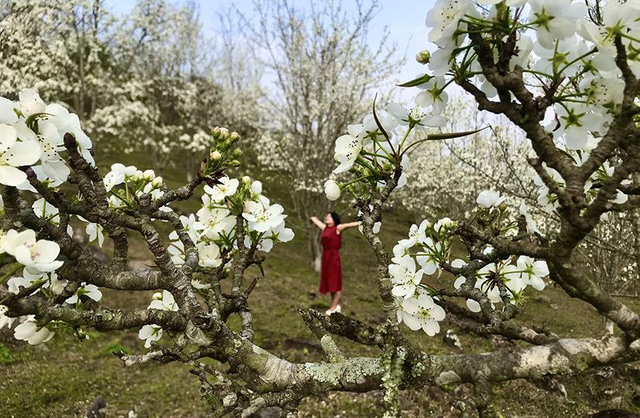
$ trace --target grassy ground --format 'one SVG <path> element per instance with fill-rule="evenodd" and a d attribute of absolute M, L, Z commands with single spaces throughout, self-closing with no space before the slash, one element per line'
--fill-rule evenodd
<path fill-rule="evenodd" d="M 148 365 L 125 368 L 112 353 L 116 351 L 144 352 L 143 344 L 137 337 L 137 330 L 102 334 L 89 331 L 87 340 L 81 342 L 70 334 L 58 334 L 46 345 L 32 347 L 15 341 L 6 329 L 0 335 L 0 417 L 51 417 L 82 416 L 92 401 L 100 396 L 107 401 L 109 417 L 125 416 L 134 407 L 140 417 L 197 417 L 206 415 L 205 405 L 199 400 L 199 384 L 186 367 L 176 364 L 162 366 Z M 322 360 L 322 352 L 297 313 L 297 309 L 312 307 L 322 310 L 328 308 L 328 299 L 318 293 L 319 277 L 308 268 L 307 242 L 304 234 L 298 233 L 293 242 L 276 247 L 265 262 L 266 278 L 260 281 L 252 297 L 257 344 L 292 361 L 298 362 Z M 498 408 L 505 416 L 523 417 L 582 416 L 602 409 L 617 408 L 640 411 L 635 403 L 640 399 L 640 366 L 628 365 L 596 374 L 585 374 L 560 379 L 566 387 L 568 398 L 556 391 L 546 391 L 544 381 L 535 384 L 519 381 L 501 385 L 496 392 Z M 345 234 L 342 251 L 344 275 L 344 312 L 375 325 L 380 319 L 380 308 L 374 271 L 374 258 L 364 238 L 354 229 Z M 522 323 L 541 322 L 561 335 L 584 336 L 603 333 L 604 326 L 593 310 L 579 301 L 573 300 L 557 289 L 549 287 L 531 299 L 523 309 L 520 318 Z M 303 417 L 372 417 L 381 415 L 382 393 L 376 392 L 364 395 L 338 393 L 305 400 L 301 408 Z M 468 395 L 471 388 L 460 386 L 447 389 L 431 388 L 407 390 L 403 398 L 403 407 L 408 417 L 440 416 L 459 416 L 451 401 Z M 106 291 L 104 303 L 109 306 L 123 308 L 148 305 L 151 294 L 147 292 L 126 294 Z M 405 217 L 386 216 L 381 237 L 389 247 L 406 234 L 411 222 Z M 407 330 L 407 337 L 429 353 L 456 354 L 458 350 L 445 344 L 439 336 L 432 338 Z M 446 323 L 443 328 L 451 328 L 459 334 L 465 351 L 481 352 L 494 349 L 503 343 L 462 333 Z M 339 337 L 338 343 L 347 355 L 376 355 L 376 349 L 359 347 Z M 134 256 L 143 262 L 148 256 L 137 243 L 133 248 Z M 448 279 L 440 278 L 435 284 L 443 284 Z M 636 301 L 627 301 L 635 307 Z"/>

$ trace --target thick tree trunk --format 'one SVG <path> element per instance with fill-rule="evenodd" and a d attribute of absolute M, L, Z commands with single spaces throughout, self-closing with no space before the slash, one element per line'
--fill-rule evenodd
<path fill-rule="evenodd" d="M 315 272 L 319 273 L 321 269 L 322 249 L 320 239 L 320 235 L 318 229 L 315 225 L 309 225 L 308 228 L 309 240 L 309 244 L 311 260 L 311 267 Z"/>

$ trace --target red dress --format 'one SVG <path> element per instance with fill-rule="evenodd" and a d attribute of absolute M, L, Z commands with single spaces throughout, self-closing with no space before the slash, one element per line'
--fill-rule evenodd
<path fill-rule="evenodd" d="M 319 291 L 323 294 L 330 292 L 337 292 L 342 290 L 342 284 L 341 261 L 339 251 L 341 247 L 341 235 L 337 234 L 337 226 L 326 226 L 322 232 L 321 243 L 323 248 L 321 274 L 321 282 Z"/>

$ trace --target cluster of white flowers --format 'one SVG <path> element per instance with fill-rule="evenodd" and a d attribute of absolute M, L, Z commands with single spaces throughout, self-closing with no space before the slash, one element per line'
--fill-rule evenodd
<path fill-rule="evenodd" d="M 60 154 L 64 149 L 63 135 L 70 133 L 75 137 L 79 150 L 85 159 L 92 164 L 95 163 L 91 154 L 92 143 L 82 129 L 77 115 L 70 112 L 59 104 L 45 104 L 36 91 L 29 89 L 25 89 L 19 92 L 19 101 L 15 102 L 0 96 L 0 184 L 17 187 L 22 190 L 37 191 L 30 185 L 26 175 L 19 167 L 31 166 L 37 177 L 43 184 L 56 187 L 66 181 L 70 171 Z"/>
<path fill-rule="evenodd" d="M 439 305 L 434 302 L 434 298 L 429 294 L 428 289 L 422 282 L 423 277 L 433 275 L 438 271 L 440 263 L 446 261 L 450 251 L 449 232 L 456 227 L 456 223 L 447 218 L 442 218 L 433 225 L 425 219 L 420 225 L 413 224 L 410 229 L 408 238 L 401 240 L 394 246 L 392 262 L 388 269 L 393 284 L 392 293 L 396 297 L 398 306 L 398 320 L 403 322 L 413 330 L 423 329 L 428 335 L 432 336 L 439 332 L 439 322 L 445 318 L 445 312 Z"/>
<path fill-rule="evenodd" d="M 285 216 L 283 207 L 278 204 L 271 204 L 270 200 L 262 194 L 262 184 L 258 181 L 253 181 L 248 177 L 243 177 L 241 181 L 227 177 L 222 177 L 212 186 L 206 184 L 202 198 L 202 206 L 195 215 L 180 216 L 182 227 L 198 250 L 200 268 L 217 268 L 223 266 L 223 252 L 237 250 L 235 235 L 237 224 L 237 215 L 234 215 L 234 208 L 241 207 L 241 216 L 246 227 L 244 231 L 244 247 L 249 248 L 255 245 L 257 251 L 269 252 L 275 243 L 288 242 L 294 238 L 294 232 L 285 226 Z M 168 249 L 172 262 L 177 265 L 184 265 L 186 256 L 184 244 L 180 239 L 177 231 L 172 231 L 169 236 L 171 244 Z M 155 294 L 149 309 L 177 310 L 178 306 L 170 292 L 165 291 Z M 158 341 L 162 336 L 163 329 L 156 324 L 142 326 L 138 337 L 145 340 L 145 347 L 149 348 L 152 342 Z M 197 290 L 207 288 L 211 286 L 194 279 L 191 285 Z"/>
<path fill-rule="evenodd" d="M 262 184 L 245 176 L 241 181 L 224 177 L 214 180 L 210 175 L 239 164 L 236 158 L 243 154 L 240 149 L 231 149 L 240 136 L 223 128 L 215 127 L 212 132 L 213 142 L 209 157 L 199 174 L 212 180 L 204 187 L 203 206 L 195 215 L 179 217 L 184 229 L 198 249 L 200 268 L 213 268 L 221 266 L 223 250 L 228 253 L 238 250 L 234 232 L 239 219 L 246 225 L 244 247 L 269 252 L 276 242 L 286 242 L 293 239 L 293 231 L 285 226 L 282 206 L 271 203 L 262 193 Z M 30 167 L 44 187 L 55 190 L 67 180 L 71 171 L 61 153 L 65 152 L 64 138 L 68 133 L 74 136 L 79 152 L 92 165 L 96 164 L 90 151 L 92 144 L 80 126 L 78 117 L 57 104 L 46 105 L 34 90 L 27 89 L 20 91 L 18 103 L 0 97 L 0 184 L 37 193 L 36 188 L 29 181 L 25 167 Z M 56 272 L 64 263 L 58 259 L 60 247 L 55 241 L 37 240 L 35 231 L 29 230 L 0 232 L 0 254 L 5 253 L 13 257 L 22 273 L 20 277 L 10 277 L 6 284 L 10 292 L 17 294 L 33 287 L 32 293 L 41 292 L 50 299 L 63 293 L 68 284 L 66 280 L 59 280 Z M 167 190 L 161 177 L 152 170 L 142 170 L 116 162 L 103 179 L 111 209 L 135 209 L 143 197 L 148 196 L 152 202 L 161 198 Z M 54 334 L 55 323 L 41 324 L 33 317 L 25 317 L 15 331 L 16 338 L 35 344 L 49 340 Z M 63 302 L 77 309 L 83 309 L 82 304 L 90 301 L 99 302 L 103 294 L 95 284 L 83 282 Z M 34 200 L 32 207 L 34 214 L 44 222 L 60 228 L 62 219 L 59 209 L 42 197 Z M 184 264 L 184 246 L 177 231 L 170 233 L 172 244 L 169 248 L 172 261 L 177 265 Z M 104 225 L 76 216 L 85 223 L 90 242 L 96 241 L 100 247 L 104 242 Z M 149 309 L 178 310 L 172 294 L 165 291 L 156 295 Z M 152 324 L 144 327 L 140 334 L 149 346 L 151 342 L 161 338 L 162 330 L 158 325 Z M 14 321 L 5 315 L 8 308 L 2 307 L 0 311 L 0 324 L 11 326 Z M 193 281 L 194 288 L 201 289 L 209 285 Z M 172 212 L 168 206 L 161 206 L 159 211 Z M 72 235 L 73 231 L 66 218 L 67 232 Z M 0 211 L 4 212 L 4 204 L 0 198 Z"/>
<path fill-rule="evenodd" d="M 439 330 L 438 321 L 444 320 L 445 312 L 437 303 L 437 297 L 429 293 L 430 288 L 422 282 L 424 277 L 435 275 L 440 276 L 443 264 L 447 263 L 454 269 L 464 268 L 468 263 L 459 258 L 452 258 L 452 236 L 458 224 L 448 218 L 443 218 L 432 224 L 426 220 L 411 226 L 408 237 L 399 241 L 393 248 L 392 264 L 388 268 L 393 286 L 392 293 L 396 298 L 398 310 L 398 320 L 403 322 L 413 330 L 423 329 L 428 335 L 435 335 Z M 517 305 L 523 300 L 522 295 L 526 287 L 530 286 L 537 290 L 543 290 L 545 286 L 544 277 L 548 276 L 549 272 L 546 262 L 526 256 L 521 256 L 488 264 L 474 272 L 475 287 L 485 293 L 492 305 L 502 303 L 506 300 Z M 477 202 L 480 210 L 496 216 L 501 215 L 506 226 L 500 231 L 508 235 L 515 231 L 516 221 L 505 216 L 506 206 L 500 192 L 485 190 L 478 195 Z M 518 212 L 513 214 L 516 217 L 521 215 L 525 217 L 529 234 L 538 231 L 535 223 L 528 214 L 526 206 L 523 201 Z M 474 312 L 479 312 L 481 307 L 475 299 L 467 299 L 467 307 Z M 460 289 L 467 281 L 466 277 L 461 275 L 454 282 L 454 289 Z M 492 246 L 486 246 L 483 250 L 484 255 L 490 255 L 493 251 Z M 507 290 L 508 294 L 501 293 L 501 288 Z"/>
<path fill-rule="evenodd" d="M 528 82 L 541 91 L 550 83 L 561 83 L 546 119 L 548 132 L 553 135 L 557 146 L 573 156 L 577 166 L 585 161 L 607 130 L 622 100 L 624 85 L 620 70 L 615 63 L 616 52 L 615 37 L 620 35 L 629 66 L 636 76 L 640 76 L 640 20 L 636 18 L 640 12 L 640 1 L 607 1 L 602 8 L 602 23 L 598 25 L 587 19 L 587 6 L 578 0 L 481 0 L 477 2 L 485 8 L 478 10 L 471 0 L 438 0 L 427 16 L 428 39 L 438 47 L 433 53 L 421 52 L 419 61 L 428 65 L 429 74 L 421 74 L 405 85 L 422 90 L 415 98 L 415 107 L 406 108 L 395 103 L 388 104 L 385 112 L 378 112 L 377 123 L 373 115 L 367 116 L 362 124 L 349 126 L 348 133 L 336 139 L 335 157 L 339 164 L 334 173 L 338 174 L 352 169 L 359 178 L 341 185 L 333 180 L 325 183 L 325 192 L 330 201 L 339 198 L 341 189 L 357 181 L 368 180 L 375 171 L 383 171 L 386 163 L 394 163 L 392 156 L 402 155 L 402 148 L 408 146 L 405 134 L 417 127 L 438 127 L 444 124 L 442 113 L 449 99 L 445 89 L 461 74 L 470 79 L 490 100 L 497 95 L 497 89 L 484 77 L 476 54 L 469 49 L 471 42 L 467 32 L 472 25 L 474 32 L 493 30 L 494 19 L 508 11 L 516 35 L 516 46 L 508 64 L 512 70 L 517 66 L 534 75 Z M 538 179 L 540 204 L 548 211 L 555 210 L 557 197 Z M 595 196 L 601 178 L 596 175 L 584 187 L 588 198 Z M 549 175 L 563 188 L 565 180 L 549 168 Z M 628 198 L 620 190 L 612 203 L 624 203 Z"/>
<path fill-rule="evenodd" d="M 411 146 L 409 139 L 412 132 L 422 131 L 429 127 L 441 127 L 445 121 L 441 114 L 444 108 L 441 100 L 432 100 L 421 100 L 417 106 L 408 109 L 397 103 L 389 103 L 385 110 L 378 110 L 375 115 L 367 115 L 361 124 L 354 124 L 347 127 L 348 133 L 336 139 L 334 159 L 340 164 L 333 170 L 333 174 L 340 174 L 351 170 L 356 172 L 359 177 L 356 181 L 368 181 L 373 179 L 377 187 L 384 187 L 386 183 L 384 179 L 376 174 L 381 173 L 391 174 L 397 158 L 405 171 L 409 166 L 409 157 L 404 151 Z M 340 197 L 342 188 L 353 182 L 342 185 L 330 178 L 324 185 L 324 190 L 328 199 L 334 201 Z M 398 181 L 398 188 L 402 187 L 408 182 L 404 172 Z"/>
<path fill-rule="evenodd" d="M 287 242 L 293 239 L 294 233 L 290 228 L 286 228 L 284 220 L 286 216 L 283 208 L 280 204 L 271 204 L 269 199 L 262 194 L 262 184 L 258 181 L 251 181 L 248 177 L 242 178 L 242 186 L 239 180 L 222 177 L 215 186 L 204 186 L 205 193 L 202 197 L 203 206 L 193 215 L 180 217 L 181 223 L 199 250 L 199 262 L 201 267 L 208 268 L 218 267 L 222 264 L 221 253 L 222 248 L 232 248 L 236 244 L 234 240 L 236 224 L 236 217 L 229 208 L 239 199 L 242 204 L 242 216 L 247 223 L 244 246 L 248 248 L 255 244 L 258 250 L 268 253 L 276 242 Z M 177 232 L 173 231 L 169 236 L 172 241 L 169 251 L 175 264 L 181 266 L 185 262 L 184 245 L 180 240 Z"/>
<path fill-rule="evenodd" d="M 36 193 L 36 189 L 30 184 L 25 173 L 19 167 L 30 166 L 37 178 L 43 185 L 53 188 L 57 187 L 67 180 L 70 170 L 59 153 L 64 152 L 63 139 L 65 134 L 69 133 L 73 135 L 78 145 L 79 152 L 91 165 L 95 164 L 91 151 L 92 143 L 81 127 L 78 116 L 70 112 L 60 104 L 45 104 L 36 91 L 24 88 L 19 94 L 19 101 L 15 102 L 0 96 L 0 184 L 16 187 L 21 190 L 26 190 Z M 43 198 L 34 201 L 32 207 L 36 216 L 59 227 L 60 219 L 58 209 Z M 91 241 L 98 239 L 101 246 L 103 241 L 102 226 L 91 224 L 86 228 Z M 71 236 L 74 230 L 67 224 L 67 233 Z"/>
<path fill-rule="evenodd" d="M 620 35 L 623 47 L 627 49 L 627 61 L 634 74 L 640 77 L 640 20 L 636 18 L 640 13 L 640 1 L 607 1 L 602 8 L 602 24 L 598 25 L 587 19 L 587 7 L 583 2 L 571 0 L 512 0 L 504 2 L 492 0 L 479 0 L 479 4 L 491 7 L 482 15 L 469 0 L 439 0 L 429 13 L 426 23 L 430 29 L 429 40 L 438 46 L 438 50 L 431 55 L 428 64 L 432 74 L 424 77 L 430 82 L 441 77 L 440 86 L 444 81 L 444 77 L 451 75 L 461 68 L 469 67 L 475 82 L 489 98 L 496 97 L 497 91 L 483 75 L 475 54 L 460 54 L 470 42 L 466 34 L 469 25 L 489 25 L 492 18 L 497 15 L 498 7 L 508 7 L 518 33 L 516 51 L 509 63 L 511 70 L 518 64 L 527 73 L 534 73 L 537 77 L 530 80 L 534 86 L 542 89 L 551 82 L 561 81 L 553 109 L 549 112 L 547 129 L 553 136 L 557 146 L 564 149 L 574 157 L 577 166 L 584 162 L 606 132 L 622 100 L 624 87 L 621 72 L 615 62 L 616 52 L 615 37 Z M 537 178 L 540 189 L 538 202 L 549 212 L 557 207 L 557 197 Z M 586 196 L 596 196 L 592 186 L 599 186 L 596 174 L 585 186 Z M 547 168 L 548 174 L 560 187 L 564 187 L 564 181 L 556 171 Z M 612 203 L 624 203 L 628 198 L 620 191 Z M 416 104 L 423 99 L 416 98 Z"/>
<path fill-rule="evenodd" d="M 482 290 L 493 305 L 505 302 L 505 296 L 509 303 L 518 304 L 523 300 L 523 292 L 528 285 L 539 291 L 545 288 L 543 277 L 548 276 L 549 272 L 546 262 L 526 256 L 511 257 L 510 260 L 487 264 L 476 272 L 475 281 L 475 288 Z M 481 308 L 479 303 L 472 299 L 467 299 L 466 304 L 470 311 L 480 312 Z M 460 289 L 466 281 L 465 277 L 459 276 L 454 283 L 455 289 Z M 507 291 L 506 295 L 501 295 L 501 288 L 502 284 Z M 463 261 L 459 260 L 456 266 L 461 267 L 465 265 Z M 488 246 L 487 252 L 494 250 Z"/>
<path fill-rule="evenodd" d="M 62 293 L 67 284 L 65 280 L 58 280 L 55 271 L 63 265 L 62 261 L 57 260 L 60 250 L 59 245 L 52 241 L 37 239 L 35 231 L 29 229 L 19 232 L 13 229 L 6 232 L 0 230 L 0 254 L 6 253 L 14 257 L 17 262 L 22 266 L 22 276 L 10 278 L 7 282 L 8 291 L 18 295 L 22 289 L 28 289 L 35 285 L 39 285 L 32 293 L 38 292 L 41 288 L 49 296 L 54 296 Z M 24 340 L 32 344 L 36 344 L 47 341 L 53 337 L 54 333 L 45 326 L 39 326 L 33 316 L 22 318 L 22 323 L 15 328 L 14 335 L 16 339 Z M 6 307 L 0 305 L 0 327 L 11 326 L 15 320 L 5 315 Z"/>
<path fill-rule="evenodd" d="M 59 245 L 55 242 L 47 240 L 37 240 L 35 231 L 28 229 L 20 232 L 13 230 L 6 232 L 0 231 L 0 253 L 6 253 L 14 257 L 17 262 L 23 266 L 22 276 L 10 278 L 7 282 L 8 291 L 18 295 L 24 289 L 35 287 L 32 294 L 42 290 L 47 297 L 54 297 L 62 294 L 68 284 L 67 280 L 59 280 L 55 271 L 63 265 L 62 261 L 57 260 L 60 250 Z M 54 336 L 55 332 L 48 328 L 48 324 L 43 326 L 39 325 L 34 316 L 20 318 L 21 324 L 14 329 L 14 337 L 19 340 L 24 340 L 31 344 L 38 344 L 48 341 Z M 98 302 L 103 296 L 97 286 L 83 282 L 72 296 L 66 299 L 65 303 L 72 305 L 77 305 L 82 301 L 79 297 L 83 295 Z M 11 326 L 15 320 L 5 315 L 7 308 L 1 305 L 0 310 L 0 327 Z"/>
<path fill-rule="evenodd" d="M 69 134 L 74 136 L 80 153 L 90 164 L 95 165 L 91 151 L 92 143 L 82 129 L 78 117 L 59 104 L 46 104 L 34 89 L 22 89 L 17 103 L 0 96 L 0 184 L 36 193 L 36 189 L 30 183 L 23 167 L 30 166 L 37 178 L 45 187 L 56 188 L 68 179 L 70 170 L 61 155 L 64 151 L 64 135 Z M 64 263 L 58 259 L 60 248 L 56 242 L 37 239 L 36 232 L 30 229 L 19 231 L 13 230 L 0 231 L 0 253 L 6 253 L 14 258 L 21 267 L 21 276 L 10 277 L 7 283 L 8 290 L 16 294 L 33 287 L 32 293 L 42 292 L 48 298 L 62 294 L 68 282 L 64 280 L 59 280 L 56 272 Z M 14 329 L 14 338 L 36 344 L 50 340 L 55 333 L 48 324 L 39 324 L 33 316 L 20 318 L 21 324 Z M 60 210 L 40 197 L 33 202 L 32 207 L 34 214 L 44 221 L 60 227 Z M 79 296 L 84 295 L 97 301 L 101 299 L 101 293 L 95 285 L 83 283 L 73 295 L 65 300 L 66 304 L 77 305 L 80 301 Z M 15 320 L 5 315 L 7 307 L 0 307 L 0 326 L 11 326 Z M 67 225 L 67 234 L 73 234 L 72 226 Z M 0 207 L 4 211 L 2 201 Z"/>
<path fill-rule="evenodd" d="M 620 37 L 631 72 L 640 77 L 640 0 L 609 1 L 602 4 L 602 22 L 598 25 L 588 20 L 587 6 L 578 0 L 478 0 L 479 8 L 470 0 L 438 0 L 427 15 L 428 39 L 438 47 L 433 53 L 418 53 L 418 61 L 428 66 L 429 74 L 421 74 L 403 86 L 419 88 L 414 104 L 409 108 L 393 103 L 365 118 L 362 124 L 349 126 L 348 133 L 336 139 L 335 158 L 339 164 L 333 174 L 351 171 L 355 178 L 342 184 L 333 179 L 324 183 L 325 193 L 329 200 L 335 200 L 354 183 L 382 185 L 407 151 L 420 141 L 412 142 L 408 134 L 414 129 L 444 126 L 443 111 L 449 98 L 445 90 L 451 83 L 465 79 L 477 86 L 488 99 L 494 99 L 499 92 L 484 75 L 469 33 L 485 38 L 488 47 L 499 53 L 496 31 L 505 30 L 498 25 L 510 25 L 504 39 L 512 33 L 515 37 L 515 48 L 507 63 L 510 70 L 522 68 L 526 81 L 534 90 L 545 91 L 550 84 L 558 86 L 544 122 L 557 147 L 572 157 L 577 167 L 585 162 L 609 128 L 621 104 L 625 85 L 621 71 L 616 64 L 617 49 L 614 40 Z M 440 312 L 432 312 L 438 304 L 429 296 L 427 287 L 422 284 L 423 277 L 437 273 L 444 262 L 461 269 L 466 263 L 458 259 L 450 261 L 449 219 L 432 226 L 427 222 L 412 227 L 408 238 L 399 242 L 394 249 L 393 265 L 389 266 L 394 295 L 399 299 L 400 319 L 413 329 L 423 328 L 427 333 L 435 333 Z M 544 288 L 543 277 L 549 273 L 545 262 L 521 256 L 487 265 L 475 273 L 475 287 L 482 290 L 493 304 L 503 302 L 518 303 L 527 285 L 539 290 Z M 523 217 L 528 234 L 540 234 L 539 229 L 523 200 L 515 214 L 507 214 L 507 200 L 495 190 L 484 190 L 475 201 L 486 216 L 501 219 L 500 232 L 506 235 L 517 233 L 517 217 Z M 584 191 L 589 204 L 596 196 L 601 186 L 616 170 L 608 163 L 604 163 L 585 184 Z M 558 207 L 558 198 L 538 176 L 533 182 L 539 187 L 538 203 L 549 212 Z M 565 181 L 557 171 L 543 165 L 553 184 L 552 189 L 566 187 Z M 612 200 L 612 204 L 622 204 L 629 198 L 620 189 Z M 430 323 L 417 320 L 418 305 L 423 318 L 432 318 Z M 471 300 L 467 303 L 472 310 L 479 310 L 478 302 Z M 467 281 L 462 276 L 455 283 L 458 289 Z"/>
<path fill-rule="evenodd" d="M 153 170 L 147 170 L 143 171 L 138 169 L 134 166 L 126 166 L 120 163 L 116 163 L 111 166 L 111 171 L 105 175 L 104 180 L 105 189 L 109 192 L 109 204 L 111 208 L 131 208 L 135 207 L 135 197 L 139 197 L 144 194 L 148 194 L 153 200 L 157 199 L 163 195 L 163 189 L 164 182 L 162 177 L 156 175 Z M 164 211 L 171 211 L 170 207 L 164 206 L 159 210 Z"/>

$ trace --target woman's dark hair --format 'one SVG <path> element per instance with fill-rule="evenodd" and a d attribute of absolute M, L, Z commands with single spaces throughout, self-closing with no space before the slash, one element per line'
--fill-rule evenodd
<path fill-rule="evenodd" d="M 340 224 L 341 223 L 339 215 L 335 212 L 331 212 L 329 213 L 334 222 L 334 223 L 336 226 Z"/>

